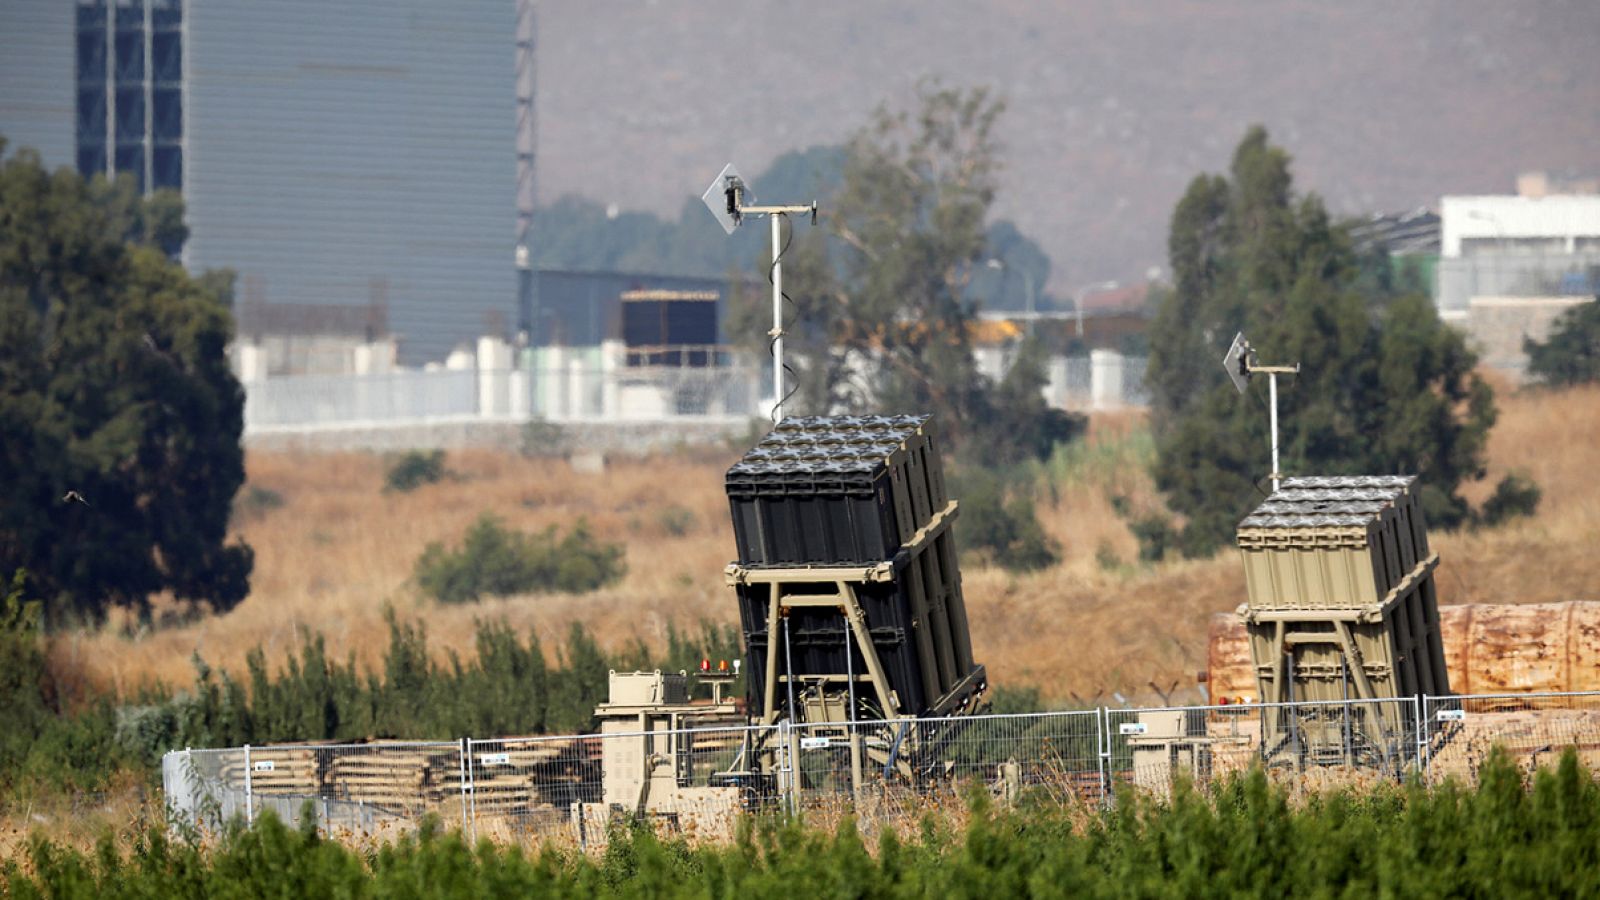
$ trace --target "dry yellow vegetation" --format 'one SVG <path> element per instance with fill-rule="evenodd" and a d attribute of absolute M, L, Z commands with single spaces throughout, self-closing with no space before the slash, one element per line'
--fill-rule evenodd
<path fill-rule="evenodd" d="M 249 649 L 261 644 L 276 665 L 309 628 L 325 633 L 331 653 L 377 664 L 386 642 L 383 607 L 425 622 L 433 650 L 470 653 L 475 620 L 496 617 L 537 633 L 553 649 L 572 621 L 581 622 L 612 648 L 636 637 L 660 646 L 669 623 L 733 622 L 737 611 L 721 575 L 734 550 L 720 475 L 737 454 L 728 453 L 614 462 L 602 475 L 576 474 L 566 463 L 487 452 L 456 452 L 447 458 L 453 477 L 406 494 L 382 492 L 383 460 L 370 454 L 250 454 L 249 484 L 280 493 L 285 505 L 243 518 L 237 530 L 257 551 L 252 595 L 228 615 L 130 634 L 122 624 L 60 637 L 54 648 L 56 667 L 125 693 L 154 679 L 181 686 L 192 680 L 195 652 L 215 666 L 239 670 Z M 1087 443 L 1075 450 L 1037 500 L 1042 524 L 1064 547 L 1060 565 L 1025 576 L 969 565 L 963 577 L 977 657 L 989 667 L 992 684 L 1035 685 L 1053 702 L 1107 695 L 1149 696 L 1151 684 L 1190 690 L 1204 661 L 1207 619 L 1242 600 L 1243 578 L 1235 555 L 1139 567 L 1136 541 L 1111 506 L 1111 495 L 1125 496 L 1136 511 L 1155 503 L 1148 476 L 1137 460 L 1148 455 L 1148 437 L 1137 415 L 1096 417 Z M 1545 490 L 1539 515 L 1497 529 L 1434 536 L 1443 560 L 1438 577 L 1442 602 L 1539 602 L 1598 598 L 1596 548 L 1600 546 L 1600 387 L 1557 392 L 1501 393 L 1501 416 L 1489 443 L 1490 478 L 1476 487 L 1478 500 L 1504 471 L 1523 470 Z M 483 511 L 521 529 L 537 529 L 586 517 L 599 537 L 626 543 L 628 575 L 616 585 L 592 594 L 523 596 L 448 607 L 425 600 L 408 584 L 414 561 L 429 541 L 455 542 Z"/>

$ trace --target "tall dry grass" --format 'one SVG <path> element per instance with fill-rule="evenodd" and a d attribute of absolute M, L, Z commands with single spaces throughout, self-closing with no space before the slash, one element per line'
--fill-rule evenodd
<path fill-rule="evenodd" d="M 570 622 L 581 622 L 611 647 L 637 637 L 659 647 L 669 623 L 735 622 L 736 609 L 720 573 L 734 552 L 720 475 L 734 455 L 616 462 L 600 475 L 578 474 L 564 463 L 488 452 L 460 452 L 448 457 L 455 477 L 405 495 L 382 493 L 383 460 L 373 455 L 250 454 L 249 484 L 280 492 L 286 505 L 238 522 L 238 531 L 257 553 L 252 595 L 228 615 L 128 635 L 122 623 L 62 637 L 54 648 L 56 667 L 125 693 L 155 679 L 179 686 L 193 679 L 192 655 L 235 671 L 258 643 L 276 665 L 310 628 L 326 634 L 330 652 L 375 665 L 385 644 L 384 606 L 425 621 L 435 652 L 470 652 L 475 620 L 500 617 L 556 646 Z M 1178 684 L 1182 696 L 1204 664 L 1207 619 L 1241 602 L 1244 580 L 1234 552 L 1210 559 L 1140 566 L 1134 537 L 1111 503 L 1119 495 L 1137 513 L 1158 504 L 1144 464 L 1151 452 L 1142 416 L 1096 417 L 1086 442 L 1053 461 L 1037 502 L 1042 524 L 1064 547 L 1059 565 L 1023 577 L 988 568 L 967 568 L 963 581 L 977 658 L 988 666 L 992 684 L 1036 684 L 1050 701 L 1089 700 L 1116 692 L 1139 698 Z M 1539 516 L 1491 530 L 1434 536 L 1443 560 L 1438 576 L 1442 602 L 1535 602 L 1595 598 L 1600 511 L 1600 387 L 1502 396 L 1501 417 L 1489 443 L 1490 481 L 1513 469 L 1530 473 L 1546 492 Z M 408 583 L 413 563 L 429 541 L 457 541 L 471 520 L 488 511 L 518 528 L 566 527 L 582 515 L 603 539 L 626 542 L 628 571 L 622 582 L 594 594 L 525 596 L 450 607 L 423 600 Z M 692 513 L 692 527 L 676 535 L 663 511 L 676 505 Z"/>

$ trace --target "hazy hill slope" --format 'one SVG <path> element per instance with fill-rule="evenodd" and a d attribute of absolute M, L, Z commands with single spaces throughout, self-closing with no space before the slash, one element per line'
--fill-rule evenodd
<path fill-rule="evenodd" d="M 1058 292 L 1100 278 L 1127 277 L 1164 261 L 1166 217 L 1190 177 L 1222 166 L 1249 122 L 1263 122 L 1296 156 L 1300 183 L 1325 195 L 1338 210 L 1402 209 L 1436 202 L 1440 194 L 1508 191 L 1518 169 L 1600 169 L 1600 3 L 1585 2 L 1278 2 L 1154 0 L 1148 2 L 1005 0 L 981 4 L 936 0 L 675 3 L 639 0 L 607 4 L 549 0 L 539 6 L 540 195 L 547 201 L 568 192 L 673 216 L 730 159 L 754 173 L 787 149 L 842 140 L 880 101 L 905 98 L 919 78 L 934 74 L 950 84 L 992 84 L 1011 100 L 1003 131 L 1010 167 L 997 211 L 1040 239 L 1054 258 Z"/>

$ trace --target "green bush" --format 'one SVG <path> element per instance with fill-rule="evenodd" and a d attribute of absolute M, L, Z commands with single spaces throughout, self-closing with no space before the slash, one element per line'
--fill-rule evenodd
<path fill-rule="evenodd" d="M 1595 302 L 1583 303 L 1564 312 L 1557 320 L 1547 341 L 1541 342 L 1524 339 L 1524 352 L 1529 356 L 1529 374 L 1552 386 L 1566 386 L 1600 381 L 1600 297 Z"/>
<path fill-rule="evenodd" d="M 536 418 L 524 425 L 521 432 L 520 451 L 525 458 L 540 458 L 564 456 L 571 448 L 571 441 L 565 429 L 561 425 Z"/>
<path fill-rule="evenodd" d="M 663 533 L 675 537 L 683 537 L 693 530 L 697 524 L 697 518 L 691 510 L 674 504 L 661 509 L 657 516 L 657 522 Z"/>
<path fill-rule="evenodd" d="M 623 546 L 599 541 L 590 534 L 586 521 L 580 519 L 569 534 L 561 538 L 553 526 L 538 534 L 526 534 L 505 528 L 494 516 L 485 513 L 470 527 L 460 548 L 451 550 L 438 543 L 429 544 L 417 562 L 414 573 L 417 584 L 428 595 L 440 601 L 450 603 L 474 601 L 483 596 L 502 596 L 546 590 L 579 593 L 595 590 L 620 578 L 625 571 Z"/>
<path fill-rule="evenodd" d="M 1497 485 L 1495 491 L 1483 505 L 1480 516 L 1481 524 L 1491 527 L 1501 524 L 1514 518 L 1533 515 L 1542 497 L 1542 491 L 1534 481 L 1523 473 L 1513 472 L 1504 477 Z"/>
<path fill-rule="evenodd" d="M 1157 562 L 1165 559 L 1169 551 L 1175 549 L 1178 543 L 1179 534 L 1168 519 L 1158 514 L 1152 514 L 1132 521 L 1129 526 L 1139 544 L 1139 556 L 1141 562 Z"/>
<path fill-rule="evenodd" d="M 427 484 L 437 483 L 446 475 L 444 463 L 445 455 L 444 450 L 412 450 L 401 454 L 391 460 L 385 473 L 385 492 L 409 492 Z"/>
<path fill-rule="evenodd" d="M 272 511 L 283 507 L 287 501 L 280 492 L 252 484 L 236 497 L 234 513 L 236 518 L 243 520 L 259 519 Z"/>
<path fill-rule="evenodd" d="M 1038 521 L 1034 504 L 1025 486 L 1008 488 L 1005 478 L 999 474 L 983 470 L 964 470 L 959 474 L 952 492 L 961 505 L 957 529 L 957 545 L 989 555 L 995 564 L 1014 572 L 1034 571 L 1054 565 L 1059 560 L 1059 546 L 1043 530 Z"/>

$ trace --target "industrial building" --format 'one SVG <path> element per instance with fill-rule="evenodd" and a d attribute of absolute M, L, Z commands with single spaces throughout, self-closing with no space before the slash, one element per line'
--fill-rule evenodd
<path fill-rule="evenodd" d="M 224 267 L 236 271 L 235 304 L 241 330 L 263 338 L 285 328 L 371 340 L 376 330 L 396 337 L 402 363 L 433 361 L 483 334 L 511 334 L 518 324 L 517 244 L 520 212 L 532 213 L 532 5 L 508 0 L 377 0 L 250 2 L 246 0 L 8 0 L 0 11 L 0 129 L 11 150 L 34 147 L 48 166 L 72 166 L 85 175 L 129 173 L 142 191 L 175 188 L 185 195 L 190 235 L 181 257 L 192 271 Z"/>
<path fill-rule="evenodd" d="M 1526 366 L 1523 339 L 1545 340 L 1560 315 L 1578 304 L 1593 301 L 1600 289 L 1600 197 L 1593 182 L 1551 183 L 1548 178 L 1536 174 L 1519 177 L 1517 195 L 1443 197 L 1440 214 L 1441 238 L 1437 300 L 1441 316 L 1467 330 L 1485 363 L 1519 380 Z"/>

